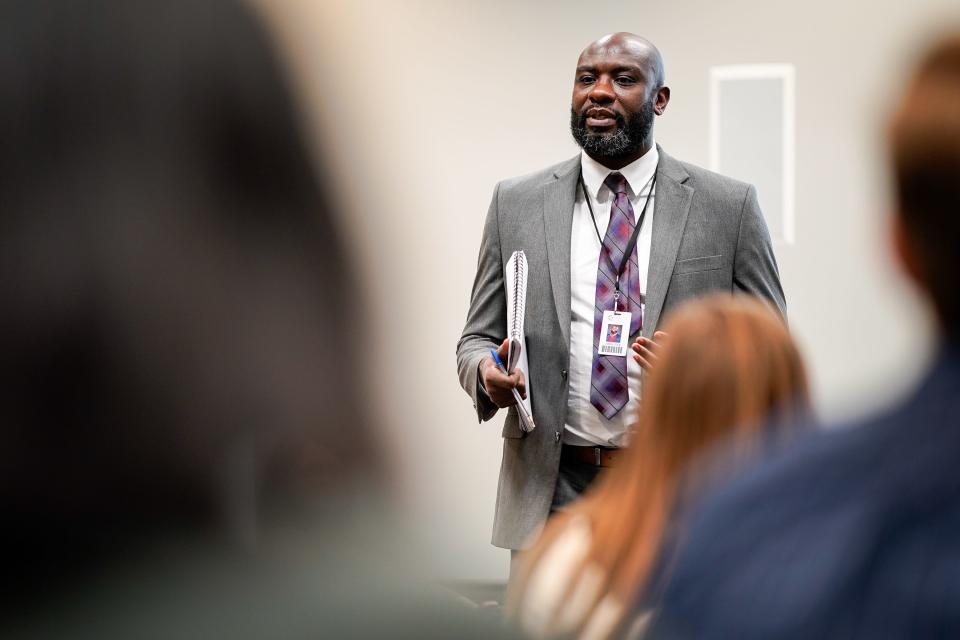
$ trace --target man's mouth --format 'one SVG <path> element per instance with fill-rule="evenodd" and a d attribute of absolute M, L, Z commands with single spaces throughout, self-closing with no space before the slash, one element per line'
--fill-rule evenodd
<path fill-rule="evenodd" d="M 586 125 L 590 127 L 599 128 L 606 128 L 617 124 L 616 116 L 613 112 L 606 109 L 598 108 L 591 108 L 586 113 Z"/>

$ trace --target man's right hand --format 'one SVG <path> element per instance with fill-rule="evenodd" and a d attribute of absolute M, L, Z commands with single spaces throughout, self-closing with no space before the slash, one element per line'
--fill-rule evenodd
<path fill-rule="evenodd" d="M 516 388 L 522 398 L 526 399 L 525 379 L 522 371 L 517 369 L 509 376 L 500 369 L 492 357 L 488 356 L 482 359 L 479 366 L 482 384 L 488 396 L 495 405 L 501 408 L 505 408 L 516 404 L 511 389 Z M 502 362 L 506 362 L 508 350 L 508 340 L 504 340 L 497 351 L 498 356 Z"/>

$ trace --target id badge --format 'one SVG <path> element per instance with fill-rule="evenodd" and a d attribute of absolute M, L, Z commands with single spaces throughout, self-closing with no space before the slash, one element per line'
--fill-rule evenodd
<path fill-rule="evenodd" d="M 598 348 L 598 354 L 604 356 L 613 356 L 626 357 L 628 350 L 629 331 L 632 313 L 624 311 L 604 311 Z"/>

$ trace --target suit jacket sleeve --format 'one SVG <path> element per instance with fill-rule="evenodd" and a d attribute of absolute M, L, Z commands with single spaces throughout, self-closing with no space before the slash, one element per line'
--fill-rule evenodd
<path fill-rule="evenodd" d="M 737 247 L 734 259 L 733 280 L 734 288 L 766 300 L 776 306 L 783 317 L 786 318 L 786 301 L 780 281 L 777 263 L 773 251 L 771 239 L 758 202 L 755 189 L 752 185 L 748 188 L 742 207 Z"/>
<path fill-rule="evenodd" d="M 499 346 L 504 338 L 506 329 L 506 300 L 504 284 L 504 268 L 500 243 L 498 201 L 500 185 L 498 184 L 494 192 L 487 216 L 483 234 L 469 310 L 463 332 L 457 346 L 457 361 L 459 378 L 462 387 L 473 399 L 479 421 L 489 420 L 498 410 L 480 386 L 478 370 L 481 359 Z"/>

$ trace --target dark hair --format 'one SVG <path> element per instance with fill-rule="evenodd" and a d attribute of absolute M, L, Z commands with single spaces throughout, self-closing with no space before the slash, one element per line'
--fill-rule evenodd
<path fill-rule="evenodd" d="M 898 212 L 922 266 L 922 275 L 946 334 L 960 337 L 960 194 L 960 34 L 955 33 L 934 45 L 919 65 L 890 126 L 890 139 Z"/>
<path fill-rule="evenodd" d="M 356 358 L 341 351 L 340 339 L 356 321 L 356 289 L 327 200 L 310 162 L 284 79 L 258 20 L 238 3 L 228 0 L 97 0 L 82 2 L 23 0 L 0 5 L 0 271 L 0 438 L 0 498 L 5 587 L 62 578 L 74 566 L 85 566 L 159 531 L 237 531 L 272 509 L 319 498 L 377 473 L 376 449 L 358 393 Z"/>

